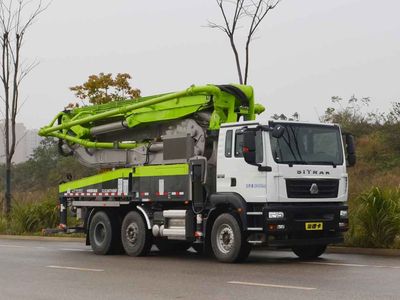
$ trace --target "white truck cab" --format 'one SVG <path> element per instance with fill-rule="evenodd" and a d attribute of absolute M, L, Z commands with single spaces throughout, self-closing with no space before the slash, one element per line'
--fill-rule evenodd
<path fill-rule="evenodd" d="M 219 133 L 217 169 L 217 193 L 238 193 L 246 203 L 246 223 L 249 234 L 248 241 L 255 244 L 266 243 L 271 246 L 290 246 L 296 251 L 304 251 L 304 246 L 313 244 L 318 246 L 316 251 L 323 251 L 327 244 L 343 241 L 342 233 L 348 229 L 347 207 L 348 187 L 348 177 L 345 164 L 353 165 L 355 161 L 352 137 L 343 134 L 337 124 L 318 124 L 282 121 L 271 121 L 266 126 L 256 122 L 241 122 L 222 125 Z M 348 150 L 346 163 L 345 149 Z"/>

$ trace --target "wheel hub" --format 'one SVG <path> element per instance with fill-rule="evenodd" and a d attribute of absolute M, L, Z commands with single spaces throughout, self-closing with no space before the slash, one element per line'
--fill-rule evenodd
<path fill-rule="evenodd" d="M 131 244 L 135 244 L 137 240 L 138 234 L 138 227 L 136 223 L 132 223 L 128 225 L 126 231 L 126 237 L 127 241 L 131 243 Z"/>
<path fill-rule="evenodd" d="M 99 245 L 103 243 L 105 239 L 106 235 L 105 223 L 100 222 L 96 224 L 94 231 L 94 237 L 95 243 Z"/>
<path fill-rule="evenodd" d="M 230 252 L 233 246 L 235 238 L 234 237 L 233 229 L 227 224 L 224 224 L 220 226 L 217 237 L 217 244 L 218 248 L 222 253 L 226 253 Z"/>

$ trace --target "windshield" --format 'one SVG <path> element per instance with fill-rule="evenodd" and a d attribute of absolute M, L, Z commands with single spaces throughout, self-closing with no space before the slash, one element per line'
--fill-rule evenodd
<path fill-rule="evenodd" d="M 338 126 L 309 125 L 305 124 L 290 124 L 280 123 L 278 124 L 286 128 L 284 134 L 281 138 L 274 138 L 270 134 L 272 151 L 274 159 L 277 163 L 286 164 L 317 164 L 321 165 L 325 164 L 330 165 L 343 165 L 343 160 L 342 141 L 340 132 Z"/>

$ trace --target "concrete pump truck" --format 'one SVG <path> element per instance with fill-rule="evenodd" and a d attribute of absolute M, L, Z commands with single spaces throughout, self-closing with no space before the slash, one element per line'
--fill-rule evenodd
<path fill-rule="evenodd" d="M 348 211 L 347 207 L 348 181 L 346 166 L 355 165 L 354 137 L 343 133 L 338 125 L 279 121 L 270 121 L 263 124 L 255 121 L 255 116 L 263 112 L 265 107 L 255 103 L 252 87 L 241 85 L 207 85 L 190 87 L 183 91 L 129 100 L 115 101 L 105 104 L 66 109 L 58 114 L 49 125 L 41 128 L 39 135 L 58 138 L 60 152 L 64 155 L 73 155 L 84 165 L 102 170 L 98 175 L 62 183 L 59 187 L 60 231 L 68 233 L 80 230 L 86 233 L 86 242 L 96 254 L 108 254 L 122 250 L 131 256 L 145 256 L 154 243 L 161 251 L 181 251 L 193 247 L 197 252 L 210 251 L 220 262 L 237 262 L 246 259 L 253 246 L 262 245 L 275 248 L 291 248 L 298 257 L 306 259 L 316 258 L 324 252 L 327 245 L 343 242 L 343 233 L 348 229 Z M 72 212 L 82 220 L 82 226 L 72 228 L 67 226 L 67 216 Z"/>

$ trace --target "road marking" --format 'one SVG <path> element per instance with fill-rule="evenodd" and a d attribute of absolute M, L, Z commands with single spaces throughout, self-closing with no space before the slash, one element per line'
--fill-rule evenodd
<path fill-rule="evenodd" d="M 373 265 L 355 264 L 337 263 L 319 262 L 302 262 L 300 263 L 307 264 L 322 265 L 335 266 L 354 267 L 361 267 L 380 268 L 385 268 L 396 269 L 400 269 L 400 266 L 391 266 L 377 265 Z"/>
<path fill-rule="evenodd" d="M 53 250 L 70 251 L 89 252 L 93 251 L 89 249 L 70 248 L 55 248 L 40 246 L 34 246 L 28 247 L 30 246 L 16 245 L 4 244 L 0 244 L 0 247 L 7 248 L 28 248 L 42 250 Z"/>
<path fill-rule="evenodd" d="M 27 248 L 26 246 L 16 245 L 0 244 L 0 247 L 11 248 Z"/>
<path fill-rule="evenodd" d="M 242 285 L 253 286 L 266 287 L 279 288 L 288 289 L 307 290 L 316 290 L 316 288 L 309 287 L 293 286 L 283 285 L 267 284 L 257 283 L 247 282 L 233 281 L 229 281 L 228 284 L 233 284 Z"/>
<path fill-rule="evenodd" d="M 63 248 L 59 250 L 64 251 L 72 251 L 85 252 L 89 252 L 93 251 L 89 249 L 85 249 L 71 248 Z"/>
<path fill-rule="evenodd" d="M 104 270 L 102 269 L 95 269 L 83 268 L 73 267 L 63 266 L 59 266 L 49 265 L 51 266 L 46 266 L 47 268 L 60 269 L 73 270 L 82 271 L 99 272 L 104 272 Z"/>

